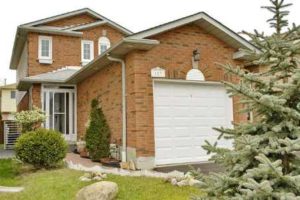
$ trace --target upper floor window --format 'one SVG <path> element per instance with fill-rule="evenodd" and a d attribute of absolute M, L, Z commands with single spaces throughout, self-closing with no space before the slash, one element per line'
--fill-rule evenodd
<path fill-rule="evenodd" d="M 106 51 L 109 47 L 110 49 L 110 40 L 106 37 L 102 36 L 104 37 L 100 37 L 99 39 L 98 46 L 99 50 L 98 48 L 99 55 Z"/>
<path fill-rule="evenodd" d="M 48 64 L 52 64 L 52 37 L 46 36 L 39 36 L 39 45 L 38 54 L 39 62 L 41 63 Z"/>
<path fill-rule="evenodd" d="M 88 63 L 89 62 L 94 59 L 94 46 L 93 41 L 86 40 L 82 40 L 81 47 L 81 56 L 82 64 L 84 65 Z"/>
<path fill-rule="evenodd" d="M 16 97 L 16 91 L 11 91 L 10 95 L 11 97 L 11 99 L 15 99 Z"/>

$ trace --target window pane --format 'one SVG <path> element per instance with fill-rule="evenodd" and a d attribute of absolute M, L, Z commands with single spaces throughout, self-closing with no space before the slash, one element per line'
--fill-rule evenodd
<path fill-rule="evenodd" d="M 90 60 L 91 58 L 90 51 L 91 53 L 91 45 L 89 44 L 84 44 L 83 46 L 84 50 L 83 48 L 83 55 L 84 53 L 83 58 L 86 60 Z"/>
<path fill-rule="evenodd" d="M 49 95 L 49 129 L 53 129 L 54 128 L 53 125 L 53 92 L 50 92 Z"/>
<path fill-rule="evenodd" d="M 55 115 L 54 120 L 54 125 L 55 125 L 54 129 L 57 131 L 62 132 L 60 133 L 65 133 L 65 115 L 63 114 L 55 114 L 54 117 Z"/>
<path fill-rule="evenodd" d="M 55 104 L 54 102 L 55 107 L 54 108 L 54 112 L 59 113 L 64 113 L 65 111 L 65 93 L 55 93 L 54 98 Z"/>
<path fill-rule="evenodd" d="M 41 55 L 44 57 L 49 57 L 50 55 L 49 56 L 50 48 L 50 41 L 48 40 L 41 40 Z"/>
<path fill-rule="evenodd" d="M 66 96 L 66 134 L 68 135 L 70 131 L 69 130 L 69 119 L 70 115 L 69 108 L 69 94 L 67 91 Z"/>
<path fill-rule="evenodd" d="M 75 134 L 75 95 L 76 94 L 72 93 L 72 133 Z"/>
<path fill-rule="evenodd" d="M 107 49 L 107 45 L 101 44 L 100 48 L 101 52 L 102 53 L 106 51 Z"/>
<path fill-rule="evenodd" d="M 16 92 L 15 91 L 11 91 L 11 99 L 15 99 L 16 97 Z"/>

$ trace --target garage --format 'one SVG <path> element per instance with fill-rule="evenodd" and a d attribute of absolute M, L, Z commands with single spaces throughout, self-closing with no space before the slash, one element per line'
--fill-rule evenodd
<path fill-rule="evenodd" d="M 223 85 L 219 83 L 211 82 L 176 81 L 162 80 L 154 82 L 154 114 L 155 148 L 155 166 L 189 163 L 203 162 L 208 160 L 210 156 L 201 147 L 206 140 L 213 142 L 217 140 L 219 133 L 211 128 L 216 127 L 232 127 L 233 115 L 233 109 L 232 98 L 229 97 Z M 220 140 L 217 145 L 224 147 L 232 147 L 231 141 Z"/>

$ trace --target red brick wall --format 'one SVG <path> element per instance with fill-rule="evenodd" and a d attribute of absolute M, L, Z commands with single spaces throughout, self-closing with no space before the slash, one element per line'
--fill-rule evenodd
<path fill-rule="evenodd" d="M 152 79 L 150 75 L 151 68 L 159 66 L 166 69 L 168 78 L 185 79 L 186 74 L 192 67 L 191 59 L 193 50 L 197 48 L 201 50 L 201 57 L 200 68 L 208 81 L 219 81 L 227 79 L 222 69 L 220 69 L 217 63 L 223 63 L 242 64 L 232 60 L 233 53 L 237 51 L 215 37 L 205 32 L 195 25 L 187 25 L 156 36 L 151 38 L 161 41 L 159 45 L 148 51 L 136 51 L 132 52 L 126 56 L 127 106 L 127 122 L 128 146 L 136 148 L 137 152 L 137 156 L 153 156 L 154 154 L 153 96 Z M 83 125 L 88 119 L 89 102 L 96 96 L 100 95 L 104 112 L 114 135 L 120 136 L 121 132 L 121 105 L 121 96 L 120 94 L 121 90 L 120 73 L 111 73 L 117 68 L 113 67 L 109 70 L 109 66 L 99 72 L 78 85 L 78 123 L 80 134 L 85 133 Z M 234 113 L 234 120 L 237 122 L 245 119 L 245 117 Z M 236 103 L 233 109 L 238 110 Z M 109 83 L 103 80 L 111 80 Z M 233 81 L 238 81 L 234 78 Z"/>
<path fill-rule="evenodd" d="M 52 55 L 53 63 L 49 65 L 50 64 L 40 64 L 38 58 L 38 36 L 42 34 L 34 33 L 28 33 L 28 75 L 31 76 L 39 74 L 53 71 L 61 68 L 65 66 L 81 66 L 81 40 L 93 40 L 95 49 L 94 54 L 95 58 L 98 54 L 98 39 L 103 35 L 102 30 L 106 30 L 107 36 L 110 40 L 112 46 L 123 38 L 123 34 L 116 30 L 106 25 L 101 25 L 103 26 L 96 27 L 83 31 L 83 38 L 77 37 L 52 35 Z"/>
<path fill-rule="evenodd" d="M 40 108 L 42 107 L 41 102 L 41 84 L 34 84 L 32 87 L 31 93 L 32 92 L 31 96 L 32 100 L 31 98 L 32 105 Z"/>
<path fill-rule="evenodd" d="M 121 66 L 115 63 L 114 64 L 104 68 L 99 71 L 92 76 L 77 85 L 77 116 L 78 138 L 85 136 L 86 126 L 89 120 L 90 106 L 92 99 L 97 98 L 101 105 L 107 121 L 111 130 L 112 142 L 120 142 L 121 134 L 121 123 L 122 125 L 121 116 Z"/>
<path fill-rule="evenodd" d="M 168 78 L 185 79 L 187 73 L 192 67 L 192 61 L 191 63 L 193 49 L 200 49 L 201 54 L 200 69 L 204 74 L 207 81 L 220 81 L 226 79 L 224 72 L 217 63 L 224 63 L 241 64 L 232 60 L 233 53 L 237 51 L 212 35 L 208 34 L 196 25 L 187 25 L 153 37 L 150 39 L 155 39 L 160 41 L 160 44 L 149 51 L 134 52 L 135 56 L 134 70 L 132 70 L 135 74 L 135 88 L 133 92 L 129 94 L 135 101 L 129 101 L 128 104 L 135 103 L 135 110 L 131 110 L 135 115 L 128 117 L 128 121 L 135 120 L 136 124 L 135 130 L 136 138 L 136 148 L 138 156 L 154 156 L 154 127 L 153 123 L 154 119 L 153 112 L 153 94 L 152 79 L 150 75 L 151 68 L 159 66 L 166 69 Z M 244 117 L 234 113 L 234 120 L 237 121 L 244 119 Z M 236 105 L 234 105 L 236 112 L 237 108 Z"/>
<path fill-rule="evenodd" d="M 44 24 L 46 26 L 50 26 L 63 27 L 73 25 L 83 24 L 90 23 L 97 21 L 98 20 L 91 16 L 86 14 L 82 14 L 82 15 L 73 16 L 73 17 L 66 18 L 51 22 Z"/>

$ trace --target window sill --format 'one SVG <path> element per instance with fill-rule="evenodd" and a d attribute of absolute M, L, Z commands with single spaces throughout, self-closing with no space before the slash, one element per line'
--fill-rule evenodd
<path fill-rule="evenodd" d="M 52 64 L 53 62 L 53 60 L 51 59 L 38 59 L 39 63 L 44 64 Z"/>
<path fill-rule="evenodd" d="M 81 65 L 84 66 L 91 62 L 92 61 L 83 61 L 82 60 Z"/>

